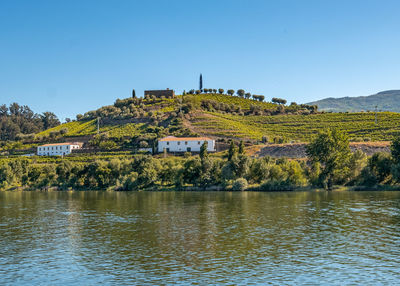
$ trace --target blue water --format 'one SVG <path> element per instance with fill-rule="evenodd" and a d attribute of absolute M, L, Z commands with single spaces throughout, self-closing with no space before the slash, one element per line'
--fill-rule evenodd
<path fill-rule="evenodd" d="M 152 192 L 126 193 L 104 192 L 0 192 L 0 285 L 142 285 L 264 285 L 268 283 L 279 285 L 319 284 L 334 285 L 400 285 L 400 192 L 301 192 L 285 193 L 173 192 Z"/>

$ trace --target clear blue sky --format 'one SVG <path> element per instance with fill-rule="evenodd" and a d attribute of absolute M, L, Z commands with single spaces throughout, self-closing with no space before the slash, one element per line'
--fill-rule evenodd
<path fill-rule="evenodd" d="M 267 99 L 278 97 L 301 103 L 328 97 L 369 95 L 386 89 L 400 89 L 400 1 L 337 0 L 293 1 L 278 0 L 208 1 L 177 1 L 173 0 L 153 1 L 88 0 L 70 1 L 41 1 L 1 0 L 0 5 L 0 104 L 15 102 L 28 105 L 36 112 L 53 111 L 62 119 L 113 103 L 115 99 L 129 97 L 133 87 L 140 96 L 147 89 L 173 88 L 178 92 L 198 87 L 198 76 L 202 72 L 205 88 L 244 89 L 252 93 L 265 95 Z"/>

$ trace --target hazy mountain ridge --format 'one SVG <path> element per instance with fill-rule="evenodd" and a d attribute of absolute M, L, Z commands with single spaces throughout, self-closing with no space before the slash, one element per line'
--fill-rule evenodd
<path fill-rule="evenodd" d="M 386 91 L 380 92 L 379 93 L 367 96 L 352 97 L 332 98 L 328 98 L 308 103 L 308 104 L 313 105 L 317 105 L 319 110 L 338 112 L 343 112 L 347 111 L 352 112 L 366 111 L 370 111 L 375 110 L 376 105 L 378 110 L 385 111 L 400 112 L 400 90 L 390 90 Z"/>

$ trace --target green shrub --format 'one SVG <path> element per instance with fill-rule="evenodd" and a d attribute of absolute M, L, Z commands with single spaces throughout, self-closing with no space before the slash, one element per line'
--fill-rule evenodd
<path fill-rule="evenodd" d="M 107 150 L 117 149 L 118 147 L 118 145 L 113 141 L 103 141 L 99 143 L 99 148 Z"/>
<path fill-rule="evenodd" d="M 248 183 L 246 179 L 242 178 L 239 178 L 234 181 L 232 186 L 232 190 L 237 191 L 243 191 L 248 188 Z"/>

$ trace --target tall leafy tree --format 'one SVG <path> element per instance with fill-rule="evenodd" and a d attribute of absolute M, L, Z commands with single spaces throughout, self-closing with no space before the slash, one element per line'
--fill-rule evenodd
<path fill-rule="evenodd" d="M 243 97 L 244 97 L 245 93 L 246 92 L 242 89 L 241 89 L 237 90 L 237 92 L 238 96 Z"/>
<path fill-rule="evenodd" d="M 41 116 L 33 112 L 28 106 L 24 105 L 20 105 L 17 103 L 12 103 L 8 108 L 5 104 L 0 106 L 0 140 L 15 140 L 18 134 L 27 134 L 36 133 L 42 131 L 44 126 L 43 121 Z"/>
<path fill-rule="evenodd" d="M 9 115 L 8 114 L 8 107 L 4 104 L 2 105 L 0 105 L 0 117 L 5 116 Z"/>
<path fill-rule="evenodd" d="M 327 189 L 331 189 L 334 183 L 346 172 L 348 172 L 348 164 L 351 157 L 351 153 L 349 145 L 348 135 L 336 129 L 329 129 L 324 132 L 320 133 L 316 139 L 307 146 L 306 151 L 309 158 L 313 163 L 321 163 L 321 172 L 319 176 L 319 181 L 322 186 Z"/>
<path fill-rule="evenodd" d="M 60 122 L 56 115 L 52 112 L 44 112 L 41 116 L 41 117 L 43 123 L 44 129 L 48 129 L 56 126 L 60 124 Z"/>
<path fill-rule="evenodd" d="M 396 164 L 400 163 L 400 135 L 397 135 L 393 140 L 390 147 L 393 160 Z"/>

